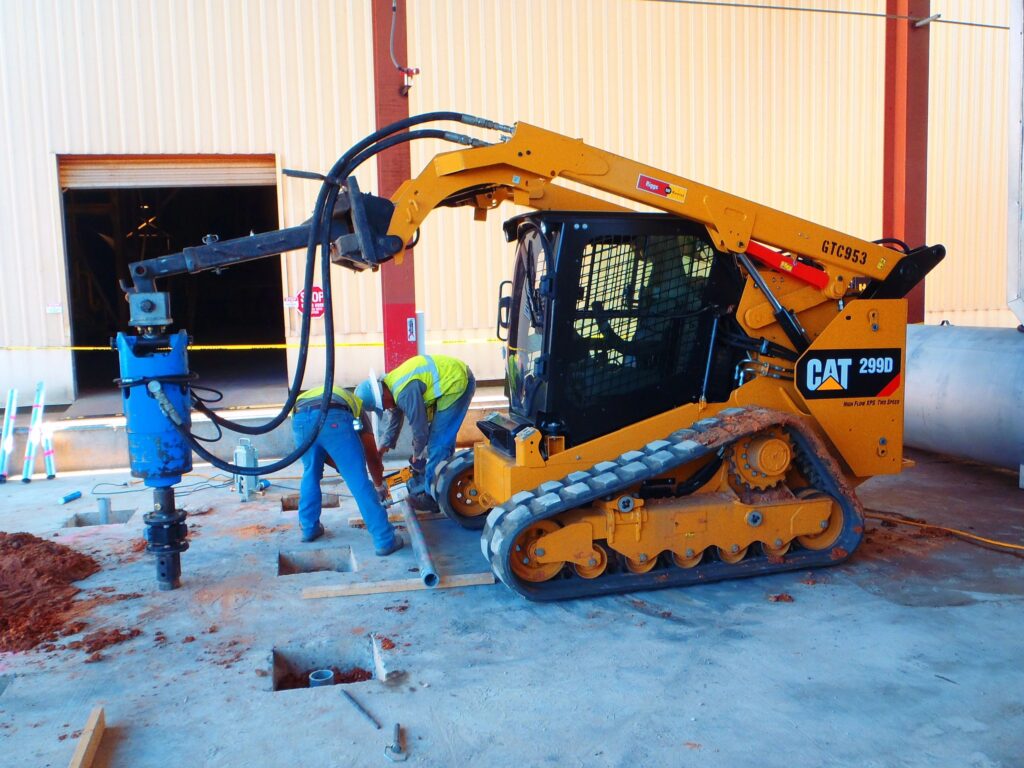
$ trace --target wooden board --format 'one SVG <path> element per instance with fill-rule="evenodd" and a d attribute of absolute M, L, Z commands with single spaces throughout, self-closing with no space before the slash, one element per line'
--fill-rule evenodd
<path fill-rule="evenodd" d="M 417 512 L 417 520 L 430 521 L 447 519 L 443 513 L 425 512 Z M 360 515 L 353 515 L 348 518 L 348 523 L 349 527 L 358 528 L 365 528 L 365 523 Z M 388 517 L 389 522 L 394 523 L 400 523 L 404 522 L 404 515 L 400 512 L 389 512 Z"/>
<path fill-rule="evenodd" d="M 438 585 L 434 587 L 427 587 L 420 578 L 415 578 L 362 582 L 305 588 L 302 593 L 302 598 L 307 599 L 387 593 L 433 589 L 440 589 L 494 584 L 496 580 L 492 571 L 479 573 L 442 576 Z"/>
<path fill-rule="evenodd" d="M 69 764 L 69 768 L 90 768 L 100 744 L 105 728 L 105 721 L 104 710 L 102 706 L 96 706 L 89 715 L 87 722 L 80 736 L 74 753 Z"/>

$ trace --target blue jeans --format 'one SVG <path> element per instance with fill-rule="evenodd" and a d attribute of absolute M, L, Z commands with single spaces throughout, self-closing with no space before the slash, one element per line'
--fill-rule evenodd
<path fill-rule="evenodd" d="M 475 378 L 470 371 L 465 392 L 448 408 L 436 412 L 430 427 L 427 449 L 427 460 L 424 477 L 426 488 L 430 495 L 435 498 L 434 475 L 439 464 L 452 456 L 454 452 L 458 431 L 465 418 L 472 398 L 475 392 Z M 410 492 L 415 492 L 420 489 L 410 487 Z"/>
<path fill-rule="evenodd" d="M 377 549 L 391 547 L 395 540 L 395 533 L 369 477 L 362 444 L 353 426 L 353 416 L 347 409 L 332 408 L 322 430 L 315 441 L 302 457 L 303 468 L 298 515 L 303 532 L 307 534 L 314 532 L 320 519 L 322 498 L 320 486 L 327 454 L 333 459 L 345 483 L 355 499 L 361 515 Z M 316 427 L 320 414 L 319 409 L 313 408 L 292 414 L 292 427 L 296 445 L 300 445 Z"/>

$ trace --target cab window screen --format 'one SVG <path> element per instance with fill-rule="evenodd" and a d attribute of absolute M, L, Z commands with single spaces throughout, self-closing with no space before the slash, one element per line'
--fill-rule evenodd
<path fill-rule="evenodd" d="M 586 243 L 582 255 L 579 289 L 573 317 L 572 358 L 567 377 L 570 395 L 582 404 L 644 390 L 663 380 L 688 373 L 698 376 L 703 369 L 702 351 L 707 344 L 698 337 L 698 324 L 705 309 L 703 299 L 713 260 L 713 251 L 706 241 L 690 235 L 605 236 Z"/>

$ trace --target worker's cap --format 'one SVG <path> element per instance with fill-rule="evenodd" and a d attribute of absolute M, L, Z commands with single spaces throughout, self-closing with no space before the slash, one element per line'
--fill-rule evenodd
<path fill-rule="evenodd" d="M 382 390 L 380 384 L 374 371 L 371 369 L 369 377 L 365 380 L 359 383 L 355 389 L 355 394 L 361 401 L 364 408 L 370 410 L 379 412 L 383 410 Z"/>

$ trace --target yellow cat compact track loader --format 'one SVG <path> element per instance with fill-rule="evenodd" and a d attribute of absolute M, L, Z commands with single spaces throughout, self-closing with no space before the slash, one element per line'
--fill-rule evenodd
<path fill-rule="evenodd" d="M 690 584 L 834 564 L 847 559 L 863 538 L 863 513 L 854 488 L 869 477 L 901 471 L 907 294 L 945 255 L 941 245 L 912 248 L 898 241 L 864 241 L 522 122 L 510 127 L 454 113 L 436 113 L 395 124 L 353 148 L 324 180 L 338 189 L 315 213 L 309 243 L 330 241 L 333 263 L 362 270 L 401 256 L 430 212 L 441 206 L 472 207 L 478 220 L 506 200 L 535 210 L 505 222 L 504 233 L 516 246 L 515 272 L 499 295 L 498 332 L 504 341 L 509 415 L 492 414 L 478 424 L 486 440 L 450 458 L 431 479 L 441 510 L 462 526 L 482 529 L 481 548 L 494 573 L 510 588 L 535 601 Z M 436 156 L 388 200 L 361 192 L 351 172 L 369 154 L 412 138 L 444 138 L 472 145 Z M 452 119 L 508 134 L 493 144 L 442 131 L 405 131 L 432 119 Z M 654 209 L 640 214 L 586 193 L 587 188 Z"/>

